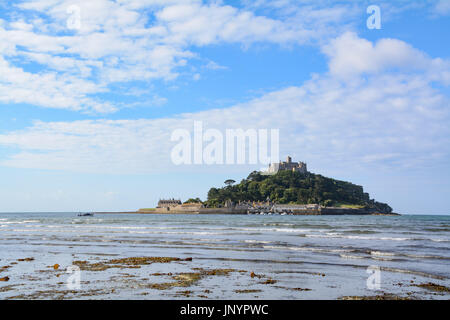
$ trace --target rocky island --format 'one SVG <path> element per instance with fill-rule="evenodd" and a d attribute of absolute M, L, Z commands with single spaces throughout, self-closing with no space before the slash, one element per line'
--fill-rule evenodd
<path fill-rule="evenodd" d="M 226 186 L 221 188 L 211 188 L 208 193 L 207 200 L 202 202 L 199 198 L 190 199 L 183 203 L 179 200 L 172 199 L 166 200 L 160 200 L 156 208 L 139 210 L 140 213 L 193 214 L 268 214 L 319 215 L 396 215 L 388 204 L 379 202 L 371 199 L 368 193 L 364 192 L 363 187 L 349 182 L 337 180 L 309 172 L 306 163 L 300 162 L 293 162 L 290 156 L 287 161 L 271 164 L 267 171 L 262 172 L 254 171 L 245 179 L 238 183 L 230 179 L 225 181 Z"/>

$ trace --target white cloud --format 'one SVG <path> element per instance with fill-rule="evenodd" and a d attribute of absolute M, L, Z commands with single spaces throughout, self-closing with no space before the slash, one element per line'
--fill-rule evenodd
<path fill-rule="evenodd" d="M 331 73 L 335 76 L 345 78 L 351 77 L 363 73 L 377 73 L 389 70 L 414 71 L 425 71 L 430 78 L 436 81 L 441 81 L 450 85 L 450 62 L 438 58 L 432 59 L 422 52 L 414 48 L 405 42 L 395 39 L 382 39 L 374 44 L 367 40 L 359 38 L 355 33 L 347 32 L 330 43 L 323 48 L 324 53 L 326 53 L 330 59 L 329 65 Z"/>
<path fill-rule="evenodd" d="M 225 66 L 219 65 L 218 63 L 213 61 L 209 61 L 203 68 L 211 70 L 224 70 L 229 69 Z"/>
<path fill-rule="evenodd" d="M 94 94 L 108 90 L 110 85 L 117 82 L 146 81 L 161 79 L 168 81 L 176 79 L 179 75 L 179 70 L 197 55 L 191 51 L 195 48 L 215 44 L 237 43 L 245 47 L 257 42 L 287 45 L 311 43 L 330 37 L 346 27 L 354 12 L 345 14 L 347 6 L 335 6 L 329 9 L 324 7 L 298 4 L 296 11 L 280 16 L 258 15 L 249 8 L 237 8 L 218 1 L 182 0 L 123 0 L 119 1 L 105 0 L 35 0 L 21 1 L 10 6 L 10 21 L 0 21 L 0 58 L 16 72 L 20 70 L 30 78 L 40 79 L 40 92 L 32 93 L 37 87 L 27 82 L 18 87 L 16 82 L 0 81 L 0 90 L 39 96 L 39 99 L 16 98 L 11 94 L 3 95 L 2 102 L 26 102 L 43 107 L 62 108 L 87 112 L 114 112 L 118 107 L 112 102 L 98 101 Z M 67 28 L 67 20 L 73 18 L 73 13 L 66 10 L 72 6 L 78 6 L 80 10 L 80 29 L 72 30 Z M 28 71 L 21 65 L 24 61 L 38 64 L 38 71 Z M 53 78 L 68 79 L 54 86 Z M 341 22 L 343 27 L 336 27 Z"/>
<path fill-rule="evenodd" d="M 450 1 L 446 0 L 438 0 L 434 8 L 433 12 L 439 15 L 446 15 L 450 14 Z"/>
<path fill-rule="evenodd" d="M 91 110 L 101 113 L 105 113 L 115 111 L 115 107 L 106 102 L 99 102 L 87 97 L 89 94 L 98 93 L 106 90 L 105 89 L 91 82 L 87 81 L 71 76 L 65 76 L 59 75 L 55 72 L 51 72 L 43 74 L 26 72 L 19 68 L 12 66 L 0 56 L 0 102 L 9 103 L 9 102 L 34 104 L 50 108 L 67 109 L 78 111 L 84 111 Z"/>
<path fill-rule="evenodd" d="M 179 128 L 192 130 L 194 121 L 203 121 L 205 128 L 213 128 L 223 131 L 228 128 L 281 129 L 281 155 L 289 154 L 312 163 L 317 167 L 346 168 L 371 167 L 375 170 L 384 166 L 399 168 L 418 167 L 425 163 L 429 166 L 449 159 L 450 153 L 450 121 L 449 98 L 432 86 L 433 79 L 422 69 L 409 70 L 398 59 L 398 52 L 385 47 L 384 43 L 393 44 L 409 57 L 422 61 L 425 66 L 434 64 L 434 60 L 404 43 L 384 39 L 375 45 L 353 35 L 346 35 L 336 39 L 331 45 L 338 48 L 351 40 L 353 47 L 363 49 L 351 51 L 358 73 L 353 74 L 351 80 L 341 77 L 343 69 L 335 68 L 335 64 L 353 67 L 339 51 L 330 56 L 330 72 L 321 76 L 317 75 L 300 87 L 291 87 L 267 94 L 257 99 L 228 108 L 183 114 L 173 118 L 130 120 L 108 120 L 65 122 L 39 122 L 24 130 L 0 135 L 0 144 L 18 147 L 22 151 L 1 162 L 7 166 L 26 168 L 55 169 L 88 172 L 133 173 L 160 172 L 166 170 L 179 170 L 170 163 L 170 152 L 175 143 L 169 141 L 172 131 Z M 369 62 L 375 59 L 400 62 L 372 69 Z M 397 72 L 390 72 L 386 67 L 402 67 Z M 206 167 L 189 167 L 185 170 L 206 170 Z M 443 66 L 449 67 L 446 61 L 442 60 Z"/>

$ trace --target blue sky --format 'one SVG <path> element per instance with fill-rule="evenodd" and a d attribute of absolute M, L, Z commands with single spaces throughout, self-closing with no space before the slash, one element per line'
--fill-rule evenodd
<path fill-rule="evenodd" d="M 450 136 L 449 121 L 450 47 L 448 43 L 450 26 L 450 1 L 314 1 L 268 0 L 246 1 L 154 0 L 95 0 L 91 1 L 36 0 L 32 1 L 8 1 L 0 3 L 0 176 L 0 211 L 43 211 L 130 210 L 153 206 L 162 197 L 199 197 L 204 199 L 210 186 L 221 186 L 226 178 L 240 180 L 264 165 L 174 165 L 171 160 L 171 134 L 178 129 L 192 130 L 194 121 L 202 121 L 204 127 L 224 132 L 228 129 L 280 129 L 280 158 L 290 155 L 296 160 L 307 161 L 310 171 L 363 185 L 373 198 L 390 204 L 397 212 L 420 214 L 449 214 L 447 200 L 450 193 Z M 377 5 L 381 10 L 381 29 L 367 29 L 368 5 Z"/>

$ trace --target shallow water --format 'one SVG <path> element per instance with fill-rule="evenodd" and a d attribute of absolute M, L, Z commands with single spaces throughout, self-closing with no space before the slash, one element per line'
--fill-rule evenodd
<path fill-rule="evenodd" d="M 98 214 L 93 217 L 78 217 L 73 213 L 0 213 L 0 278 L 8 277 L 9 281 L 0 283 L 0 298 L 43 299 L 162 299 L 185 298 L 236 299 L 335 299 L 345 296 L 372 296 L 384 293 L 420 299 L 450 299 L 450 293 L 427 290 L 416 285 L 431 283 L 450 287 L 450 216 L 302 216 L 162 215 Z M 101 271 L 80 271 L 80 289 L 68 290 L 67 281 L 71 275 L 64 271 L 75 261 L 101 262 L 126 257 L 174 257 L 182 259 L 192 257 L 192 261 L 177 261 L 135 266 L 117 266 Z M 160 288 L 153 285 L 160 283 L 174 283 L 178 278 L 195 273 L 203 273 L 196 281 Z M 379 286 L 372 287 L 367 284 L 370 274 L 368 267 L 379 270 Z M 214 269 L 232 269 L 223 274 L 206 273 Z M 32 257 L 33 261 L 17 261 Z M 60 265 L 56 271 L 53 267 L 54 263 Z"/>

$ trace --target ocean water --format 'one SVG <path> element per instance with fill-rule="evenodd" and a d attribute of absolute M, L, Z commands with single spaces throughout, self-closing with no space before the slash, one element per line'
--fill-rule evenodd
<path fill-rule="evenodd" d="M 337 299 L 347 296 L 374 296 L 387 294 L 418 299 L 450 299 L 450 292 L 429 289 L 421 285 L 430 283 L 450 288 L 450 216 L 339 216 L 175 215 L 97 214 L 93 217 L 79 217 L 74 213 L 1 213 L 0 218 L 0 278 L 6 277 L 10 280 L 0 282 L 0 299 L 235 299 Z M 76 261 L 111 264 L 110 260 L 128 257 L 174 257 L 182 260 L 163 263 L 158 262 L 142 265 L 120 265 L 97 271 L 90 270 L 68 273 L 67 269 Z"/>

